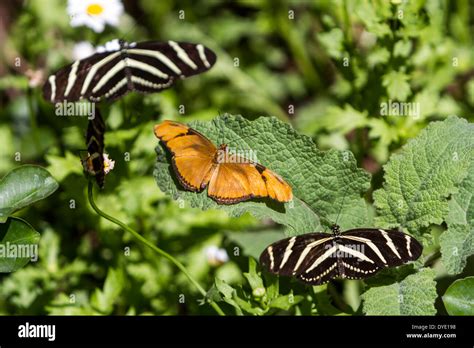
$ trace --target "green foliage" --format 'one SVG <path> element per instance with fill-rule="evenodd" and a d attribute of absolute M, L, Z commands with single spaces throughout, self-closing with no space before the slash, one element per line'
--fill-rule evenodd
<path fill-rule="evenodd" d="M 370 288 L 362 296 L 364 313 L 368 315 L 434 315 L 436 312 L 434 305 L 435 300 L 437 296 L 436 289 L 436 283 L 434 280 L 435 272 L 430 269 L 424 269 L 415 274 L 410 275 L 400 282 L 389 285 Z"/>
<path fill-rule="evenodd" d="M 474 315 L 474 277 L 468 277 L 466 278 L 457 280 L 451 284 L 444 294 L 442 298 L 447 311 L 451 315 Z"/>
<path fill-rule="evenodd" d="M 17 211 L 49 196 L 58 188 L 58 184 L 46 170 L 40 167 L 30 166 L 22 166 L 11 171 L 0 181 L 0 222 L 4 223 L 10 215 Z"/>
<path fill-rule="evenodd" d="M 14 272 L 0 274 L 0 315 L 137 315 L 216 314 L 209 304 L 197 305 L 203 296 L 175 266 L 111 222 L 96 216 L 88 201 L 79 152 L 84 149 L 85 117 L 56 117 L 54 108 L 42 99 L 38 81 L 73 60 L 73 45 L 84 40 L 96 46 L 119 36 L 129 41 L 177 40 L 203 43 L 217 53 L 218 62 L 209 72 L 176 83 L 175 87 L 158 94 L 143 95 L 132 93 L 122 100 L 99 106 L 107 124 L 106 150 L 117 163 L 106 179 L 106 188 L 95 195 L 98 206 L 132 228 L 152 244 L 175 256 L 208 293 L 206 300 L 215 299 L 226 314 L 277 315 L 431 314 L 445 312 L 433 289 L 464 284 L 449 305 L 448 292 L 443 298 L 449 314 L 453 302 L 465 303 L 473 287 L 471 280 L 455 281 L 473 273 L 473 188 L 472 127 L 474 108 L 472 9 L 470 2 L 414 1 L 312 1 L 241 1 L 235 2 L 137 1 L 120 20 L 120 27 L 109 26 L 99 35 L 87 27 L 71 28 L 64 0 L 26 1 L 20 12 L 9 3 L 2 7 L 8 30 L 2 50 L 0 129 L 0 176 L 27 162 L 47 168 L 60 187 L 55 195 L 48 196 L 57 186 L 39 188 L 28 178 L 13 190 L 0 182 L 0 216 L 0 242 L 37 243 L 41 234 L 38 262 L 24 264 L 27 260 L 0 260 L 0 269 Z M 309 287 L 285 277 L 278 278 L 261 271 L 255 262 L 266 245 L 285 236 L 324 230 L 334 221 L 345 229 L 360 226 L 402 226 L 424 244 L 423 256 L 414 264 L 387 271 L 363 281 L 340 280 L 323 286 Z M 223 207 L 201 194 L 183 191 L 175 181 L 163 148 L 159 146 L 157 164 L 153 126 L 164 118 L 188 123 L 218 143 L 226 140 L 232 148 L 257 150 L 258 161 L 286 178 L 294 188 L 295 201 L 284 205 L 258 201 Z M 395 115 L 382 113 L 387 103 L 416 103 L 419 113 Z M 222 264 L 208 256 L 208 247 L 224 248 L 230 259 Z M 185 21 L 175 14 L 184 9 Z"/>
<path fill-rule="evenodd" d="M 410 94 L 411 94 L 410 87 L 409 83 L 407 81 L 409 77 L 405 73 L 401 72 L 395 72 L 393 71 L 383 76 L 383 80 L 382 84 L 387 90 L 388 97 L 400 101 L 405 101 Z"/>
<path fill-rule="evenodd" d="M 49 196 L 58 189 L 58 184 L 52 176 L 44 169 L 40 167 L 24 165 L 9 172 L 0 182 L 0 272 L 10 273 L 15 271 L 26 265 L 30 260 L 38 257 L 37 249 L 40 236 L 31 225 L 22 219 L 11 217 L 13 213 Z"/>
<path fill-rule="evenodd" d="M 458 186 L 467 175 L 470 165 L 474 159 L 474 125 L 468 123 L 464 120 L 453 117 L 443 122 L 435 122 L 422 131 L 419 136 L 411 141 L 398 153 L 392 156 L 389 163 L 384 167 L 385 173 L 385 182 L 383 188 L 374 193 L 374 200 L 379 214 L 378 223 L 391 226 L 403 226 L 413 233 L 420 235 L 420 229 L 431 224 L 441 224 L 448 211 L 448 196 L 458 191 Z"/>
<path fill-rule="evenodd" d="M 289 311 L 294 309 L 297 304 L 303 301 L 304 297 L 299 295 L 294 296 L 292 292 L 284 295 L 279 294 L 279 282 L 275 278 L 265 281 L 257 270 L 257 265 L 255 260 L 249 257 L 249 272 L 244 274 L 249 287 L 242 287 L 234 288 L 217 277 L 214 284 L 209 291 L 206 297 L 215 301 L 222 301 L 233 307 L 236 315 L 261 315 L 274 313 L 277 310 Z"/>
<path fill-rule="evenodd" d="M 35 257 L 33 248 L 37 247 L 40 237 L 39 233 L 34 230 L 30 225 L 23 220 L 15 218 L 11 218 L 4 223 L 0 224 L 0 252 L 1 256 L 0 261 L 0 272 L 8 273 L 16 271 L 26 265 L 30 260 L 30 259 Z M 19 252 L 29 252 L 30 257 L 21 257 Z"/>
<path fill-rule="evenodd" d="M 470 255 L 474 254 L 474 201 L 472 198 L 474 190 L 474 168 L 471 164 L 468 176 L 462 182 L 457 193 L 453 195 L 449 203 L 449 211 L 446 220 L 448 227 L 447 231 L 440 236 L 440 247 L 442 255 L 442 261 L 449 274 L 458 274 L 463 270 L 466 264 L 466 260 Z"/>
<path fill-rule="evenodd" d="M 113 305 L 122 291 L 125 281 L 124 274 L 120 270 L 110 269 L 109 270 L 105 281 L 103 290 L 96 289 L 91 299 L 91 306 L 99 312 L 103 314 L 111 314 L 113 309 Z"/>

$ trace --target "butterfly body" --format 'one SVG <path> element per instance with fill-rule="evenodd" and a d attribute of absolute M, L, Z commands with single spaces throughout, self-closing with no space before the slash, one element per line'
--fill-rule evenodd
<path fill-rule="evenodd" d="M 279 176 L 259 163 L 253 162 L 244 157 L 230 152 L 227 144 L 221 144 L 218 148 L 203 135 L 195 130 L 181 123 L 170 121 L 165 121 L 154 128 L 155 136 L 162 141 L 165 146 L 172 154 L 171 162 L 179 182 L 187 191 L 200 192 L 207 188 L 209 196 L 220 204 L 232 204 L 260 197 L 268 197 L 281 202 L 286 202 L 292 199 L 292 191 L 290 186 Z"/>
<path fill-rule="evenodd" d="M 305 283 L 315 285 L 323 284 L 334 278 L 351 279 L 363 279 L 373 275 L 384 268 L 399 266 L 407 262 L 416 260 L 420 257 L 422 250 L 421 244 L 411 236 L 397 230 L 369 229 L 357 229 L 341 232 L 338 225 L 332 227 L 333 234 L 321 233 L 310 233 L 280 240 L 268 246 L 260 256 L 260 263 L 272 273 L 285 276 L 294 276 Z"/>
<path fill-rule="evenodd" d="M 96 181 L 100 188 L 104 188 L 105 180 L 104 149 L 104 138 L 106 127 L 100 112 L 97 110 L 94 118 L 89 121 L 86 133 L 86 142 L 88 157 L 84 160 L 82 162 L 84 169 L 87 173 L 95 177 Z"/>

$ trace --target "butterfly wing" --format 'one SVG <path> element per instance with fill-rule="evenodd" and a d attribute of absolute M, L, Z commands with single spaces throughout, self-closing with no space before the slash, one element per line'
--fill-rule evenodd
<path fill-rule="evenodd" d="M 121 61 L 120 51 L 97 53 L 84 59 L 76 61 L 59 70 L 54 74 L 50 75 L 43 87 L 43 97 L 50 102 L 55 103 L 66 101 L 74 102 L 83 99 L 90 99 L 91 96 L 97 98 L 106 93 L 103 87 L 98 91 L 94 92 L 94 90 L 104 76 L 115 66 Z M 114 87 L 126 76 L 122 70 L 122 73 L 118 73 L 106 84 L 110 87 L 110 81 Z M 119 88 L 112 94 L 116 97 L 126 92 L 126 83 L 125 90 Z"/>
<path fill-rule="evenodd" d="M 208 190 L 208 196 L 221 204 L 232 204 L 258 197 L 263 197 L 267 196 L 267 190 L 262 177 L 254 165 L 247 163 L 222 163 L 217 165 L 216 169 L 211 177 Z"/>
<path fill-rule="evenodd" d="M 209 70 L 216 62 L 216 55 L 209 49 L 199 44 L 169 41 L 165 42 L 150 41 L 130 45 L 126 50 L 126 54 L 128 58 L 128 65 L 131 76 L 132 88 L 133 90 L 146 93 L 151 92 L 157 92 L 172 86 L 176 80 L 198 74 Z"/>
<path fill-rule="evenodd" d="M 258 163 L 257 167 L 265 183 L 267 190 L 267 196 L 280 202 L 287 202 L 293 199 L 291 186 L 282 178 L 279 175 L 259 164 Z"/>
<path fill-rule="evenodd" d="M 208 48 L 200 44 L 182 42 L 166 41 L 168 42 L 149 41 L 145 42 L 140 42 L 133 46 L 127 47 L 127 53 L 130 57 L 139 58 L 143 62 L 156 67 L 164 73 L 175 78 L 182 78 L 198 74 L 208 70 L 215 64 L 217 58 L 214 52 Z"/>
<path fill-rule="evenodd" d="M 65 101 L 76 101 L 84 99 L 96 102 L 103 100 L 114 100 L 131 91 L 137 91 L 146 93 L 159 91 L 171 87 L 176 80 L 201 73 L 210 69 L 216 63 L 216 55 L 209 49 L 200 44 L 154 41 L 130 44 L 117 40 L 117 49 L 94 54 L 84 59 L 76 61 L 51 75 L 43 87 L 43 95 L 46 100 L 55 103 Z"/>
<path fill-rule="evenodd" d="M 422 246 L 416 239 L 404 233 L 397 230 L 369 229 L 355 229 L 342 233 L 338 241 L 340 251 L 339 255 L 342 263 L 342 271 L 340 275 L 341 278 L 360 279 L 373 275 L 383 268 L 399 266 L 408 262 L 413 261 L 419 258 L 422 252 Z"/>
<path fill-rule="evenodd" d="M 302 281 L 308 284 L 317 285 L 325 283 L 337 275 L 337 268 L 336 249 L 331 235 L 323 233 L 311 233 L 284 239 L 276 242 L 267 247 L 262 253 L 260 257 L 260 262 L 270 273 L 286 276 L 295 276 Z"/>
<path fill-rule="evenodd" d="M 173 167 L 177 175 L 179 181 L 184 188 L 191 191 L 200 192 L 206 187 L 215 168 L 214 162 L 213 162 L 217 149 L 208 139 L 198 132 L 187 126 L 177 122 L 166 121 L 154 127 L 155 136 L 160 139 L 171 153 Z"/>
<path fill-rule="evenodd" d="M 292 191 L 290 186 L 279 176 L 263 166 L 236 155 L 226 153 L 225 160 L 221 161 L 218 165 L 210 180 L 208 191 L 209 196 L 221 204 L 232 204 L 248 200 L 254 198 L 265 197 L 269 197 L 281 202 L 286 202 L 292 199 Z"/>

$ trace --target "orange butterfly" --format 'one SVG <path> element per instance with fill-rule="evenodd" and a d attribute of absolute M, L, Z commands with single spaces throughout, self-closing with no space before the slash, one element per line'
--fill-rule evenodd
<path fill-rule="evenodd" d="M 232 204 L 259 197 L 269 197 L 280 202 L 289 202 L 292 198 L 292 189 L 282 178 L 264 166 L 228 152 L 227 144 L 222 144 L 218 148 L 204 136 L 195 130 L 181 123 L 170 121 L 165 121 L 154 127 L 154 133 L 165 145 L 172 155 L 172 164 L 180 183 L 185 189 L 196 192 L 200 192 L 208 186 L 208 196 L 220 204 Z"/>

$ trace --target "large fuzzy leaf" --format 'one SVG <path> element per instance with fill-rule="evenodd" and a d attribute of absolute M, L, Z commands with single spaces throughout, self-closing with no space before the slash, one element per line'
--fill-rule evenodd
<path fill-rule="evenodd" d="M 448 225 L 448 230 L 443 233 L 440 237 L 440 245 L 442 256 L 442 261 L 449 274 L 457 274 L 461 272 L 465 266 L 467 257 L 474 254 L 474 165 L 471 165 L 468 176 L 464 179 L 459 188 L 459 192 L 453 196 L 448 205 L 450 209 L 446 218 L 446 222 Z"/>
<path fill-rule="evenodd" d="M 432 315 L 436 314 L 434 303 L 437 296 L 436 289 L 436 283 L 434 280 L 435 273 L 432 269 L 424 268 L 420 272 L 408 276 L 402 281 L 390 285 L 371 288 L 362 295 L 363 301 L 363 310 L 365 314 L 370 315 Z"/>
<path fill-rule="evenodd" d="M 458 191 L 458 186 L 467 175 L 469 167 L 474 157 L 474 125 L 456 117 L 451 117 L 442 122 L 433 122 L 414 139 L 409 142 L 400 152 L 392 156 L 389 162 L 385 167 L 385 182 L 384 187 L 373 194 L 379 216 L 377 220 L 380 225 L 403 226 L 415 234 L 419 233 L 419 228 L 431 224 L 441 224 L 448 211 L 448 197 Z"/>

